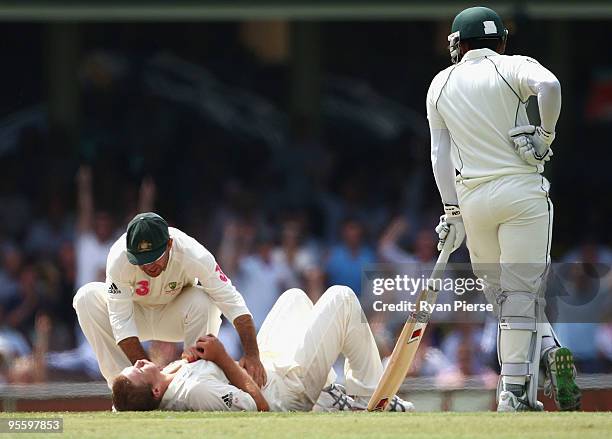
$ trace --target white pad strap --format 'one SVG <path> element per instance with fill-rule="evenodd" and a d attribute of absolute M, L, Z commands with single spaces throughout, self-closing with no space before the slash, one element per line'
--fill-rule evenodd
<path fill-rule="evenodd" d="M 506 376 L 525 376 L 533 374 L 533 368 L 531 367 L 531 363 L 503 363 L 501 366 L 501 375 Z"/>

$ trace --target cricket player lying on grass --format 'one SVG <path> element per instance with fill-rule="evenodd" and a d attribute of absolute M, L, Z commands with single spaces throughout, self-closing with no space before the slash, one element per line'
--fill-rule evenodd
<path fill-rule="evenodd" d="M 114 380 L 112 387 L 114 408 L 119 411 L 167 410 L 184 411 L 311 411 L 315 405 L 322 410 L 364 410 L 382 374 L 383 368 L 373 335 L 354 292 L 347 286 L 333 286 L 326 291 L 315 305 L 301 289 L 290 289 L 281 295 L 268 315 L 257 336 L 261 356 L 268 378 L 266 385 L 261 390 L 244 370 L 228 355 L 220 341 L 212 335 L 200 337 L 195 346 L 187 349 L 187 358 L 170 364 L 162 370 L 148 360 L 139 360 L 133 366 L 125 368 Z M 332 367 L 340 353 L 346 357 L 345 368 L 346 388 L 333 383 L 335 376 Z M 414 411 L 414 405 L 395 396 L 389 406 L 389 411 Z"/>

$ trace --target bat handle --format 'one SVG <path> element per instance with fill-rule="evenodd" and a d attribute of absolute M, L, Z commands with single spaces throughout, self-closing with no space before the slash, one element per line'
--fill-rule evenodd
<path fill-rule="evenodd" d="M 454 244 L 456 233 L 455 226 L 451 224 L 443 247 L 438 257 L 437 261 L 430 277 L 431 279 L 435 279 L 440 277 L 443 273 L 445 271 L 446 265 L 452 252 L 452 248 Z"/>

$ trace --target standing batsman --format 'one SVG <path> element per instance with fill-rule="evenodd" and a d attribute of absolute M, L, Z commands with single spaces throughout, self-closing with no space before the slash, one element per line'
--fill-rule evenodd
<path fill-rule="evenodd" d="M 545 373 L 544 392 L 553 397 L 559 410 L 574 410 L 580 408 L 580 392 L 575 383 L 575 368 L 570 350 L 560 346 L 544 313 L 544 285 L 550 260 L 549 256 L 552 232 L 553 207 L 548 195 L 549 183 L 541 174 L 553 154 L 551 149 L 561 105 L 560 83 L 551 72 L 530 57 L 503 55 L 508 32 L 498 14 L 486 7 L 473 7 L 460 12 L 453 21 L 449 43 L 452 65 L 435 76 L 429 89 L 426 103 L 431 135 L 431 156 L 434 175 L 444 206 L 444 213 L 436 230 L 442 247 L 452 223 L 457 231 L 453 250 L 460 246 L 465 236 L 475 274 L 486 282 L 486 294 L 499 319 L 498 338 L 498 357 L 501 364 L 498 411 L 542 410 L 542 404 L 537 401 L 538 378 L 541 369 Z M 530 125 L 526 111 L 528 97 L 537 96 L 541 121 L 539 126 Z"/>
<path fill-rule="evenodd" d="M 222 271 L 211 253 L 194 239 L 178 229 L 169 227 L 162 217 L 154 213 L 140 213 L 128 224 L 127 232 L 116 241 L 108 255 L 106 269 L 106 282 L 91 282 L 81 287 L 75 295 L 73 302 L 82 330 L 95 352 L 102 374 L 110 385 L 112 379 L 126 367 L 148 357 L 141 344 L 142 340 L 156 340 L 172 342 L 184 342 L 185 347 L 193 346 L 198 338 L 207 334 L 217 334 L 221 323 L 221 312 L 232 322 L 240 337 L 244 353 L 240 362 L 259 387 L 266 383 L 266 374 L 260 359 L 253 320 L 243 298 Z"/>

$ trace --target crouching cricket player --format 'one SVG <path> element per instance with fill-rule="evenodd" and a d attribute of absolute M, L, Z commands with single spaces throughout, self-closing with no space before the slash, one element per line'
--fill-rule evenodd
<path fill-rule="evenodd" d="M 499 319 L 498 355 L 501 366 L 498 411 L 542 410 L 542 405 L 537 399 L 539 375 L 545 373 L 544 392 L 553 397 L 559 410 L 574 410 L 580 408 L 580 393 L 575 383 L 575 370 L 571 352 L 560 345 L 544 313 L 544 289 L 552 235 L 553 207 L 548 194 L 550 184 L 541 174 L 553 154 L 551 147 L 561 106 L 561 90 L 557 77 L 529 56 L 503 56 L 508 32 L 498 14 L 489 8 L 475 7 L 464 10 L 455 17 L 449 37 L 452 65 L 439 73 L 432 81 L 427 97 L 427 111 L 431 134 L 431 153 L 434 175 L 444 206 L 444 213 L 436 230 L 443 246 L 451 224 L 456 228 L 453 250 L 458 247 L 466 235 L 474 272 L 488 284 L 485 292 Z M 538 96 L 540 126 L 530 125 L 525 106 L 530 96 Z"/>
<path fill-rule="evenodd" d="M 382 374 L 383 369 L 375 341 L 357 298 L 351 289 L 345 286 L 333 286 L 326 291 L 315 305 L 301 289 L 291 289 L 282 294 L 268 315 L 257 336 L 261 356 L 268 378 L 266 385 L 260 389 L 244 370 L 227 354 L 221 342 L 213 336 L 200 337 L 196 345 L 190 349 L 186 359 L 173 363 L 161 370 L 148 360 L 139 360 L 133 366 L 125 368 L 112 384 L 114 408 L 119 411 L 133 410 L 254 411 L 310 411 L 315 404 L 325 410 L 364 410 Z M 346 388 L 333 383 L 335 376 L 331 368 L 340 354 L 345 356 Z M 413 411 L 414 405 L 395 396 L 389 406 L 390 411 Z"/>
<path fill-rule="evenodd" d="M 217 334 L 221 323 L 221 311 L 232 322 L 240 337 L 244 353 L 241 363 L 259 386 L 265 385 L 265 370 L 260 360 L 253 320 L 244 299 L 218 265 L 213 255 L 197 241 L 183 232 L 168 225 L 162 217 L 153 212 L 137 214 L 127 227 L 127 232 L 114 243 L 107 258 L 107 282 L 90 282 L 78 290 L 73 301 L 80 325 L 95 353 L 102 374 L 110 386 L 113 378 L 127 366 L 148 357 L 140 341 L 151 340 L 183 342 L 186 347 L 193 345 L 200 336 L 210 333 Z"/>

